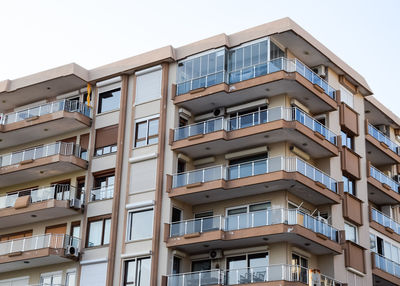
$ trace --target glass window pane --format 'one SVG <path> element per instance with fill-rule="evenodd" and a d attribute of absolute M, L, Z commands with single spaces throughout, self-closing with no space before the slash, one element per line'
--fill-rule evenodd
<path fill-rule="evenodd" d="M 133 261 L 127 261 L 125 264 L 126 269 L 125 267 L 126 274 L 125 272 L 126 278 L 125 279 L 125 283 L 129 283 L 134 284 L 136 280 L 136 260 L 131 260 Z"/>
<path fill-rule="evenodd" d="M 137 285 L 140 286 L 146 286 L 150 285 L 150 269 L 151 267 L 150 258 L 141 258 L 143 259 L 138 259 L 138 271 L 137 275 L 138 275 L 137 279 L 138 281 Z"/>
<path fill-rule="evenodd" d="M 251 64 L 251 56 L 252 46 L 248 46 L 244 48 L 244 62 L 243 66 L 246 67 L 250 66 Z"/>
<path fill-rule="evenodd" d="M 120 100 L 121 90 L 119 89 L 109 91 L 105 92 L 99 94 L 99 102 L 98 113 L 106 112 L 112 110 L 119 109 L 120 105 Z"/>
<path fill-rule="evenodd" d="M 66 286 L 75 286 L 76 274 L 75 272 L 69 272 L 68 274 L 67 272 L 66 281 Z"/>
<path fill-rule="evenodd" d="M 154 119 L 149 121 L 149 136 L 156 135 L 158 134 L 158 127 L 159 119 Z"/>
<path fill-rule="evenodd" d="M 144 210 L 146 211 L 142 211 L 134 212 L 130 213 L 131 226 L 129 227 L 131 228 L 130 235 L 130 240 L 138 240 L 142 239 L 151 238 L 153 234 L 153 210 Z"/>
<path fill-rule="evenodd" d="M 147 122 L 140 122 L 142 123 L 138 123 L 137 126 L 136 134 L 137 139 L 144 138 L 146 137 L 146 132 Z"/>
<path fill-rule="evenodd" d="M 107 219 L 105 220 L 104 233 L 104 237 L 103 244 L 109 244 L 110 237 L 111 223 L 111 219 Z"/>
<path fill-rule="evenodd" d="M 89 230 L 88 247 L 98 246 L 101 245 L 102 232 L 103 228 L 103 221 L 101 220 L 99 221 L 94 221 L 89 223 Z"/>

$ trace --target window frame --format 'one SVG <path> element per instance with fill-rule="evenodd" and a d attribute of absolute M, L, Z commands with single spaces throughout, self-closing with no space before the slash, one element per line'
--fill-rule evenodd
<path fill-rule="evenodd" d="M 142 286 L 137 283 L 138 273 L 138 260 L 142 260 L 149 259 L 150 265 L 150 277 L 151 275 L 151 267 L 152 257 L 150 256 L 141 256 L 137 257 L 133 257 L 129 259 L 124 260 L 123 263 L 123 286 L 131 285 L 135 285 Z M 135 263 L 135 280 L 132 284 L 132 282 L 127 282 L 128 271 L 128 263 L 134 261 Z"/>
<path fill-rule="evenodd" d="M 347 193 L 355 197 L 356 197 L 357 194 L 356 189 L 356 180 L 344 174 L 342 175 L 343 187 L 343 192 Z M 348 190 L 350 190 L 349 185 L 350 187 L 350 182 L 352 185 L 352 192 L 349 192 Z M 345 190 L 347 189 L 347 191 Z"/>
<path fill-rule="evenodd" d="M 357 244 L 359 243 L 359 239 L 358 228 L 357 226 L 347 221 L 344 221 L 344 225 L 345 237 L 346 241 L 350 241 Z M 348 237 L 346 235 L 346 224 L 349 228 L 350 227 L 354 229 L 355 240 L 348 239 Z"/>
<path fill-rule="evenodd" d="M 119 87 L 110 87 L 109 89 L 101 90 L 103 91 L 98 91 L 97 109 L 97 113 L 98 115 L 114 111 L 119 110 L 121 107 L 121 93 L 122 89 L 121 86 L 117 86 Z M 120 92 L 119 99 L 119 107 L 104 111 L 102 109 L 102 104 L 103 98 L 102 100 L 101 95 L 107 93 L 112 93 L 116 91 L 118 91 Z"/>
<path fill-rule="evenodd" d="M 346 104 L 348 106 L 353 109 L 354 107 L 354 95 L 351 91 L 341 84 L 340 85 L 339 89 L 341 93 L 341 99 L 340 99 L 342 103 Z M 348 101 L 351 96 L 351 102 Z"/>
<path fill-rule="evenodd" d="M 154 221 L 154 208 L 152 205 L 151 207 L 139 208 L 129 210 L 127 214 L 128 218 L 128 222 L 126 232 L 127 230 L 126 237 L 126 242 L 130 242 L 137 241 L 153 239 L 154 235 L 153 231 Z M 135 239 L 133 237 L 132 232 L 133 214 L 136 213 L 146 212 L 148 211 L 152 211 L 152 218 L 151 223 L 152 221 L 151 229 L 151 233 L 152 233 L 150 237 Z"/>
<path fill-rule="evenodd" d="M 354 142 L 355 138 L 350 134 L 346 133 L 345 131 L 341 130 L 340 134 L 342 138 L 340 143 L 343 148 L 343 146 L 345 147 L 354 152 L 355 152 L 355 146 Z M 348 143 L 350 140 L 351 147 L 349 147 Z M 343 144 L 343 142 L 345 139 L 345 144 Z"/>
<path fill-rule="evenodd" d="M 161 115 L 157 114 L 155 115 L 135 120 L 135 124 L 134 129 L 135 127 L 134 138 L 134 148 L 139 148 L 147 146 L 154 145 L 159 143 L 158 136 L 159 138 L 160 128 L 160 116 Z M 158 125 L 157 134 L 149 136 L 149 126 L 150 126 L 149 122 L 151 121 L 155 121 L 158 120 L 157 125 Z M 138 141 L 138 128 L 139 124 L 143 124 L 144 122 L 146 125 L 145 137 L 140 137 L 140 141 Z M 157 142 L 153 143 L 149 143 L 149 139 L 154 139 L 152 138 L 157 138 Z M 143 145 L 138 146 L 138 142 L 141 142 L 144 141 Z"/>
<path fill-rule="evenodd" d="M 111 225 L 111 218 L 112 220 L 111 214 L 109 214 L 107 215 L 99 216 L 88 218 L 87 229 L 86 242 L 85 244 L 86 248 L 90 248 L 106 246 L 110 244 L 108 243 L 104 243 L 105 237 L 105 231 L 106 221 L 109 220 Z M 102 221 L 102 225 L 101 240 L 100 244 L 98 245 L 89 246 L 90 231 L 90 227 L 91 223 L 95 222 L 99 222 L 97 221 Z M 110 239 L 109 237 L 108 240 Z"/>

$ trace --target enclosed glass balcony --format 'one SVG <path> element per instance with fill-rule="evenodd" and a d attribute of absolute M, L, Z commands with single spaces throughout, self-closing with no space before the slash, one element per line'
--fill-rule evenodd
<path fill-rule="evenodd" d="M 373 253 L 375 267 L 390 274 L 399 278 L 400 278 L 400 264 L 385 257 L 377 253 Z"/>

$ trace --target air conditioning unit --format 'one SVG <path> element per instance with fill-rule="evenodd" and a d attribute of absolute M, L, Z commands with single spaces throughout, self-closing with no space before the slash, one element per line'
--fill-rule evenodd
<path fill-rule="evenodd" d="M 213 110 L 213 115 L 216 117 L 225 115 L 225 107 L 219 107 L 221 108 L 217 108 Z"/>
<path fill-rule="evenodd" d="M 79 257 L 79 252 L 77 247 L 70 245 L 68 245 L 65 251 L 65 255 L 69 257 Z"/>
<path fill-rule="evenodd" d="M 70 200 L 70 208 L 79 209 L 81 209 L 82 204 L 80 199 L 79 199 L 74 198 Z"/>
<path fill-rule="evenodd" d="M 400 175 L 394 175 L 393 178 L 393 180 L 399 183 L 400 183 Z"/>
<path fill-rule="evenodd" d="M 325 77 L 326 75 L 326 67 L 324 65 L 320 65 L 315 67 L 314 66 L 313 71 L 316 73 L 321 77 Z"/>
<path fill-rule="evenodd" d="M 222 250 L 218 249 L 219 250 L 211 250 L 209 253 L 209 258 L 212 259 L 218 259 L 223 257 L 223 253 Z"/>
<path fill-rule="evenodd" d="M 377 125 L 376 128 L 384 134 L 386 135 L 387 133 L 387 126 L 385 125 Z"/>

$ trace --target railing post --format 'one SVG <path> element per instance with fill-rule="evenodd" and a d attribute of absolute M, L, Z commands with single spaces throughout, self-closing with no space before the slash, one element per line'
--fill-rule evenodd
<path fill-rule="evenodd" d="M 13 246 L 14 240 L 11 240 L 10 250 L 9 253 L 12 253 Z"/>
<path fill-rule="evenodd" d="M 205 169 L 203 169 L 202 172 L 202 181 L 204 184 L 205 180 Z"/>
<path fill-rule="evenodd" d="M 200 233 L 204 232 L 203 231 L 203 226 L 204 220 L 202 217 L 201 219 L 200 223 L 201 221 L 200 228 Z"/>
<path fill-rule="evenodd" d="M 187 221 L 185 221 L 184 226 L 184 234 L 187 234 Z"/>

